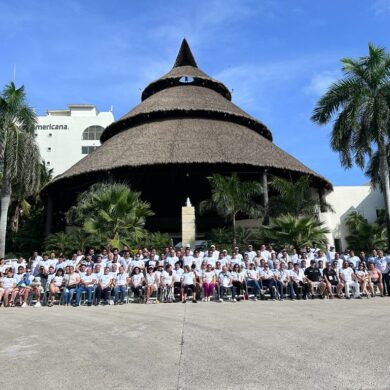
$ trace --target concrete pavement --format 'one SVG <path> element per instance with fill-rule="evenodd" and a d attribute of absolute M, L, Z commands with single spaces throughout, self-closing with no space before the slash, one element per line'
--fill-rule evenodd
<path fill-rule="evenodd" d="M 333 388 L 390 389 L 390 298 L 377 298 L 369 300 L 299 301 L 267 302 L 160 304 L 151 305 L 133 304 L 106 307 L 0 308 L 1 325 L 0 364 L 3 373 L 0 377 L 0 389 L 93 389 L 267 389 L 318 389 Z"/>

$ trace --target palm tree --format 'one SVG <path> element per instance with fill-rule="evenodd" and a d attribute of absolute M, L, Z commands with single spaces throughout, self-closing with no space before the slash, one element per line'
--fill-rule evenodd
<path fill-rule="evenodd" d="M 147 217 L 154 215 L 150 208 L 150 204 L 141 200 L 139 192 L 131 191 L 129 187 L 125 184 L 116 183 L 112 184 L 104 183 L 99 183 L 94 185 L 87 191 L 83 193 L 78 197 L 77 204 L 68 211 L 67 216 L 68 223 L 75 224 L 82 226 L 84 231 L 92 235 L 101 242 L 111 247 L 119 247 L 124 241 L 135 241 L 141 239 L 145 234 L 144 226 Z"/>
<path fill-rule="evenodd" d="M 314 217 L 308 216 L 301 216 L 297 217 L 290 214 L 286 214 L 273 219 L 271 226 L 262 228 L 259 233 L 259 241 L 264 242 L 268 242 L 280 247 L 286 247 L 299 249 L 309 246 L 311 247 L 315 244 L 321 247 L 326 247 L 327 241 L 326 235 L 330 232 L 321 221 Z"/>
<path fill-rule="evenodd" d="M 365 171 L 365 175 L 369 177 L 370 179 L 371 186 L 374 187 L 379 186 L 379 187 L 383 193 L 383 187 L 380 176 L 379 163 L 379 152 L 375 151 L 372 156 L 368 163 L 367 167 Z M 387 162 L 390 167 L 390 148 L 388 144 L 386 148 L 387 154 Z"/>
<path fill-rule="evenodd" d="M 390 127 L 390 58 L 385 49 L 369 44 L 369 52 L 368 56 L 357 59 L 346 58 L 342 59 L 344 78 L 332 84 L 328 90 L 317 103 L 311 119 L 318 124 L 327 124 L 335 117 L 331 138 L 331 147 L 340 153 L 341 162 L 344 167 L 349 168 L 355 163 L 363 169 L 366 163 L 366 159 L 372 157 L 374 147 L 378 152 L 379 158 L 379 176 L 382 183 L 385 203 L 388 247 L 390 247 L 390 181 L 386 147 L 389 143 Z"/>
<path fill-rule="evenodd" d="M 276 177 L 273 178 L 270 184 L 271 188 L 277 192 L 277 195 L 272 198 L 270 203 L 271 215 L 276 216 L 289 213 L 297 217 L 303 215 L 316 215 L 320 209 L 326 211 L 332 211 L 332 207 L 323 200 L 321 202 L 319 198 L 313 197 L 310 185 L 311 179 L 309 175 L 304 175 L 294 182 L 284 179 Z"/>
<path fill-rule="evenodd" d="M 211 189 L 212 195 L 211 200 L 203 202 L 201 206 L 202 211 L 208 208 L 212 207 L 216 209 L 217 213 L 226 219 L 232 222 L 233 231 L 235 237 L 236 227 L 236 220 L 237 214 L 242 213 L 252 218 L 260 217 L 262 212 L 260 205 L 256 204 L 254 198 L 258 196 L 262 193 L 262 186 L 257 181 L 241 181 L 237 173 L 232 173 L 232 175 L 228 177 L 219 174 L 215 174 L 208 178 L 212 188 Z"/>
<path fill-rule="evenodd" d="M 380 249 L 384 249 L 386 245 L 386 230 L 383 224 L 381 224 L 380 218 L 375 222 L 371 224 L 360 214 L 355 211 L 349 214 L 346 219 L 346 224 L 349 228 L 350 234 L 346 237 L 349 247 L 358 250 L 370 250 L 373 248 Z"/>
<path fill-rule="evenodd" d="M 0 231 L 0 257 L 3 257 L 5 252 L 5 244 L 8 214 L 13 189 L 17 187 L 27 197 L 36 193 L 39 189 L 40 184 L 39 165 L 41 160 L 38 147 L 33 136 L 34 127 L 36 122 L 36 116 L 32 109 L 28 106 L 25 100 L 25 96 L 24 87 L 17 89 L 13 83 L 5 87 L 0 99 L 0 171 L 2 175 L 2 179 L 0 196 L 1 200 Z"/>

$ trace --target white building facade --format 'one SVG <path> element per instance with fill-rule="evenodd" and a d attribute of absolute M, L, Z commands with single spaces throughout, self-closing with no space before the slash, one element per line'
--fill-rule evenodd
<path fill-rule="evenodd" d="M 95 105 L 87 104 L 70 104 L 66 110 L 47 110 L 47 115 L 38 117 L 38 122 L 35 129 L 35 136 L 40 150 L 41 156 L 49 169 L 53 169 L 53 176 L 59 175 L 97 148 L 100 144 L 100 136 L 103 130 L 115 120 L 111 111 L 105 112 L 99 112 Z"/>
<path fill-rule="evenodd" d="M 378 190 L 373 188 L 369 185 L 361 186 L 334 186 L 334 190 L 326 196 L 326 201 L 333 207 L 334 212 L 321 213 L 320 218 L 330 230 L 328 237 L 329 245 L 336 247 L 336 250 L 345 250 L 348 246 L 346 238 L 349 234 L 348 228 L 345 223 L 348 214 L 355 211 L 362 215 L 369 223 L 373 223 L 377 218 L 379 210 L 384 209 L 384 201 L 383 194 Z"/>

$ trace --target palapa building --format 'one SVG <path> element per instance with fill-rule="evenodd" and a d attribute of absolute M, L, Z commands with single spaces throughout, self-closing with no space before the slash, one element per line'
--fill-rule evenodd
<path fill-rule="evenodd" d="M 229 174 L 237 171 L 244 180 L 260 180 L 267 192 L 267 174 L 295 179 L 304 174 L 309 174 L 312 178 L 313 189 L 320 195 L 333 188 L 328 181 L 276 146 L 272 141 L 272 133 L 266 126 L 231 102 L 231 93 L 225 85 L 209 76 L 199 69 L 186 40 L 183 40 L 173 68 L 166 74 L 146 87 L 142 93 L 141 103 L 118 120 L 106 127 L 101 136 L 101 146 L 55 179 L 45 190 L 47 202 L 47 233 L 62 227 L 64 223 L 63 213 L 74 203 L 78 193 L 86 190 L 94 183 L 102 181 L 127 181 L 133 189 L 142 192 L 142 199 L 150 202 L 155 215 L 148 222 L 148 229 L 177 233 L 181 230 L 181 209 L 188 196 L 195 207 L 202 201 L 210 198 L 211 190 L 207 177 L 214 173 Z M 215 216 L 205 215 L 197 217 L 197 233 L 206 232 L 222 221 Z M 262 201 L 267 205 L 268 194 Z"/>

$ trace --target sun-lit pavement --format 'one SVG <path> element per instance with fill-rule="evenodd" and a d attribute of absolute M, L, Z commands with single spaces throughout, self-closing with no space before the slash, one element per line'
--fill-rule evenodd
<path fill-rule="evenodd" d="M 67 307 L 12 309 L 0 308 L 1 331 L 0 364 L 2 371 L 0 378 L 0 389 L 131 389 L 135 388 L 152 389 L 305 389 L 337 388 L 390 389 L 390 298 L 378 298 L 374 300 L 270 302 L 160 304 L 150 305 L 133 304 L 107 307 Z"/>

